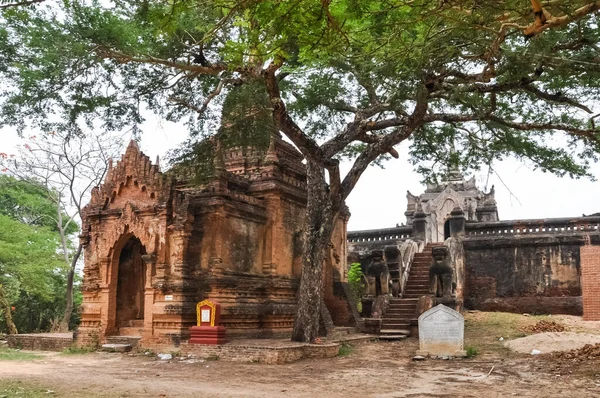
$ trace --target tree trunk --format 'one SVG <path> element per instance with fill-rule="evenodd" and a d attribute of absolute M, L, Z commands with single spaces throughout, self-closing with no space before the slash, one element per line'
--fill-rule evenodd
<path fill-rule="evenodd" d="M 66 296 L 66 306 L 62 321 L 62 325 L 61 329 L 68 331 L 69 327 L 69 324 L 73 309 L 73 287 L 74 277 L 76 265 L 81 254 L 83 245 L 79 244 L 77 250 L 71 260 L 71 262 L 67 277 Z"/>
<path fill-rule="evenodd" d="M 0 283 L 0 309 L 3 309 L 4 311 L 6 323 L 7 324 L 8 334 L 17 334 L 18 332 L 17 328 L 12 319 L 11 307 L 6 298 L 4 294 L 3 286 Z"/>
<path fill-rule="evenodd" d="M 308 191 L 307 218 L 308 222 L 305 228 L 303 251 L 302 273 L 299 290 L 297 311 L 295 317 L 292 341 L 305 342 L 313 342 L 318 335 L 321 306 L 323 299 L 323 264 L 328 251 L 334 224 L 335 211 L 329 193 L 329 188 L 326 182 L 324 169 L 314 161 L 307 159 L 307 185 Z"/>

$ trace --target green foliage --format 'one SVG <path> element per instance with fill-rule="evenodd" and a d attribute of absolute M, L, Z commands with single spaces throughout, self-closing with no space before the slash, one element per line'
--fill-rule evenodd
<path fill-rule="evenodd" d="M 21 333 L 51 329 L 54 321 L 61 315 L 65 305 L 64 297 L 67 267 L 60 255 L 60 237 L 54 224 L 44 221 L 52 218 L 56 209 L 43 198 L 47 196 L 39 186 L 5 176 L 0 176 L 0 182 L 3 188 L 0 192 L 3 208 L 0 217 L 0 283 L 3 287 L 7 300 L 14 309 L 12 313 L 13 321 Z M 4 318 L 0 310 L 0 328 L 3 328 Z"/>
<path fill-rule="evenodd" d="M 353 350 L 353 347 L 350 345 L 346 343 L 344 343 L 339 347 L 338 356 L 341 357 L 347 356 L 351 354 Z"/>
<path fill-rule="evenodd" d="M 15 220 L 28 225 L 45 227 L 58 232 L 56 221 L 56 205 L 51 198 L 52 193 L 40 185 L 33 181 L 20 180 L 7 175 L 0 175 L 0 214 L 8 216 Z M 65 233 L 70 234 L 77 232 L 78 228 L 75 224 L 71 223 L 68 227 L 65 220 Z M 64 214 L 63 219 L 67 220 L 68 216 Z"/>
<path fill-rule="evenodd" d="M 9 379 L 0 379 L 0 396 L 10 397 L 29 398 L 44 398 L 49 396 L 49 390 L 46 388 L 42 388 L 33 383 L 29 381 L 24 382 L 19 380 Z"/>
<path fill-rule="evenodd" d="M 268 0 L 257 2 L 210 0 L 200 6 L 189 0 L 170 2 L 154 0 L 139 2 L 113 2 L 79 1 L 25 8 L 4 9 L 0 31 L 0 74 L 7 86 L 0 112 L 0 122 L 23 129 L 33 125 L 45 131 L 65 130 L 80 134 L 85 124 L 110 130 L 139 129 L 147 109 L 170 121 L 184 121 L 191 133 L 191 140 L 171 157 L 183 166 L 180 172 L 200 181 L 211 168 L 205 164 L 211 146 L 197 143 L 216 132 L 230 129 L 235 147 L 265 139 L 273 127 L 272 106 L 262 86 L 264 67 L 280 59 L 279 88 L 291 118 L 307 136 L 320 142 L 346 132 L 357 116 L 369 122 L 385 120 L 397 122 L 369 131 L 373 138 L 393 134 L 395 127 L 405 125 L 421 92 L 427 91 L 427 119 L 420 122 L 411 138 L 411 160 L 424 175 L 433 180 L 452 161 L 465 170 L 476 169 L 512 155 L 544 171 L 576 177 L 587 175 L 587 165 L 598 158 L 600 135 L 589 109 L 599 97 L 596 43 L 600 40 L 597 15 L 592 13 L 560 28 L 552 28 L 528 39 L 521 28 L 534 22 L 528 3 L 515 0 L 499 3 L 462 0 L 445 3 L 422 1 L 407 3 L 376 0 L 307 1 L 293 2 Z M 373 148 L 369 140 L 351 139 L 333 155 L 355 157 Z M 546 7 L 553 15 L 566 16 L 582 4 L 577 0 L 568 0 Z M 380 149 L 369 157 L 371 163 L 386 153 Z M 451 147 L 456 147 L 455 160 L 449 157 Z"/>
<path fill-rule="evenodd" d="M 215 137 L 225 152 L 233 148 L 239 149 L 242 155 L 247 158 L 263 156 L 269 144 L 270 135 L 276 133 L 269 101 L 264 85 L 258 79 L 239 86 L 233 87 L 228 93 L 224 100 L 221 114 L 221 124 Z M 184 180 L 198 184 L 204 183 L 214 174 L 214 160 L 216 153 L 216 140 L 200 136 L 199 140 L 193 139 L 170 153 L 170 161 L 174 166 L 169 172 Z"/>
<path fill-rule="evenodd" d="M 88 354 L 92 352 L 95 352 L 97 350 L 93 347 L 79 347 L 74 345 L 64 349 L 61 353 L 61 354 L 66 355 L 77 355 Z"/>
<path fill-rule="evenodd" d="M 357 304 L 357 308 L 360 313 L 362 306 L 361 299 L 364 293 L 365 288 L 364 275 L 362 271 L 361 263 L 352 263 L 350 268 L 348 272 L 348 283 L 351 292 Z"/>
<path fill-rule="evenodd" d="M 466 348 L 467 358 L 471 358 L 479 354 L 477 347 L 471 346 L 467 346 Z"/>
<path fill-rule="evenodd" d="M 6 361 L 10 360 L 19 361 L 27 361 L 41 358 L 41 356 L 19 350 L 8 348 L 0 348 L 0 360 L 4 360 Z"/>

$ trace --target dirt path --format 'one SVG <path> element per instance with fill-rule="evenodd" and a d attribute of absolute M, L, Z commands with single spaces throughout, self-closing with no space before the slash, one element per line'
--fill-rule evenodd
<path fill-rule="evenodd" d="M 20 380 L 54 391 L 53 396 L 60 397 L 329 397 L 487 397 L 591 397 L 600 395 L 600 389 L 594 377 L 586 374 L 566 374 L 557 376 L 552 363 L 539 358 L 523 357 L 504 359 L 491 356 L 468 360 L 412 362 L 411 357 L 417 344 L 416 340 L 394 343 L 376 342 L 358 346 L 349 356 L 319 360 L 308 360 L 286 365 L 242 364 L 219 361 L 159 361 L 149 357 L 101 353 L 77 355 L 46 354 L 43 359 L 25 362 L 5 361 L 0 363 L 0 380 Z"/>
<path fill-rule="evenodd" d="M 600 355 L 584 354 L 577 358 L 513 353 L 503 346 L 506 341 L 522 338 L 524 329 L 537 325 L 540 320 L 557 322 L 566 327 L 566 335 L 576 332 L 600 335 L 600 322 L 583 322 L 580 317 L 533 317 L 502 313 L 474 312 L 466 313 L 465 346 L 478 347 L 479 354 L 472 359 L 412 361 L 419 339 L 412 338 L 398 342 L 371 342 L 356 346 L 348 356 L 325 359 L 306 360 L 284 365 L 272 365 L 188 359 L 164 361 L 142 355 L 95 353 L 80 355 L 66 355 L 55 353 L 44 353 L 41 359 L 22 361 L 0 361 L 0 397 L 87 397 L 91 398 L 138 397 L 360 397 L 387 398 L 416 397 L 543 397 L 578 398 L 600 396 Z M 524 338 L 526 343 L 546 347 L 555 345 L 556 341 L 546 341 L 545 332 Z M 36 394 L 26 394 L 36 388 Z M 577 340 L 582 334 L 568 339 Z"/>

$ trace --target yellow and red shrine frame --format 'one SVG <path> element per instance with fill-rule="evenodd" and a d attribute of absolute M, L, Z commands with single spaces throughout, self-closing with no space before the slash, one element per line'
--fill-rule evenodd
<path fill-rule="evenodd" d="M 216 308 L 216 304 L 208 300 L 204 300 L 200 302 L 199 302 L 196 307 L 197 315 L 197 326 L 201 326 L 201 307 L 206 306 L 210 307 L 211 309 L 211 315 L 210 326 L 215 326 Z"/>

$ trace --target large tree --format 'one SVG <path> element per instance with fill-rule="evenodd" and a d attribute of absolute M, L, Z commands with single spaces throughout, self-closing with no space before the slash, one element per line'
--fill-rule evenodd
<path fill-rule="evenodd" d="M 65 305 L 64 294 L 67 266 L 61 262 L 60 249 L 61 247 L 59 229 L 56 224 L 56 209 L 53 202 L 48 199 L 48 192 L 44 187 L 29 181 L 19 180 L 9 176 L 0 174 L 0 319 L 3 319 L 9 333 L 39 331 L 58 326 Z M 71 234 L 78 229 L 75 225 L 64 225 L 66 232 Z"/>
<path fill-rule="evenodd" d="M 336 216 L 367 166 L 387 155 L 397 156 L 394 146 L 407 139 L 412 140 L 411 154 L 421 171 L 433 175 L 450 161 L 466 170 L 513 155 L 547 171 L 579 177 L 587 175 L 587 164 L 600 153 L 600 136 L 594 122 L 593 104 L 599 95 L 598 2 L 586 0 L 545 1 L 389 0 L 170 0 L 97 2 L 74 1 L 58 6 L 39 6 L 34 10 L 8 10 L 4 12 L 5 26 L 0 35 L 8 38 L 0 50 L 9 56 L 0 60 L 0 69 L 12 83 L 0 115 L 3 122 L 46 129 L 63 129 L 77 134 L 84 123 L 109 129 L 138 128 L 146 109 L 172 121 L 185 120 L 195 140 L 216 129 L 222 97 L 233 87 L 259 81 L 264 86 L 275 129 L 286 135 L 306 157 L 308 201 L 299 301 L 292 340 L 311 341 L 316 337 L 322 293 L 322 267 Z M 347 175 L 340 175 L 339 158 L 350 156 L 353 165 Z"/>
<path fill-rule="evenodd" d="M 104 134 L 88 134 L 70 135 L 63 130 L 29 137 L 17 156 L 0 158 L 0 167 L 23 180 L 23 184 L 38 185 L 40 201 L 53 204 L 53 215 L 49 220 L 50 214 L 44 213 L 47 222 L 52 221 L 52 226 L 60 235 L 62 257 L 68 269 L 66 284 L 66 304 L 61 325 L 61 330 L 68 330 L 74 306 L 74 298 L 73 289 L 76 267 L 83 249 L 82 245 L 75 234 L 81 224 L 81 211 L 89 199 L 91 189 L 100 184 L 107 170 L 109 160 L 118 155 L 123 147 L 120 137 Z M 73 240 L 78 242 L 73 246 Z"/>

